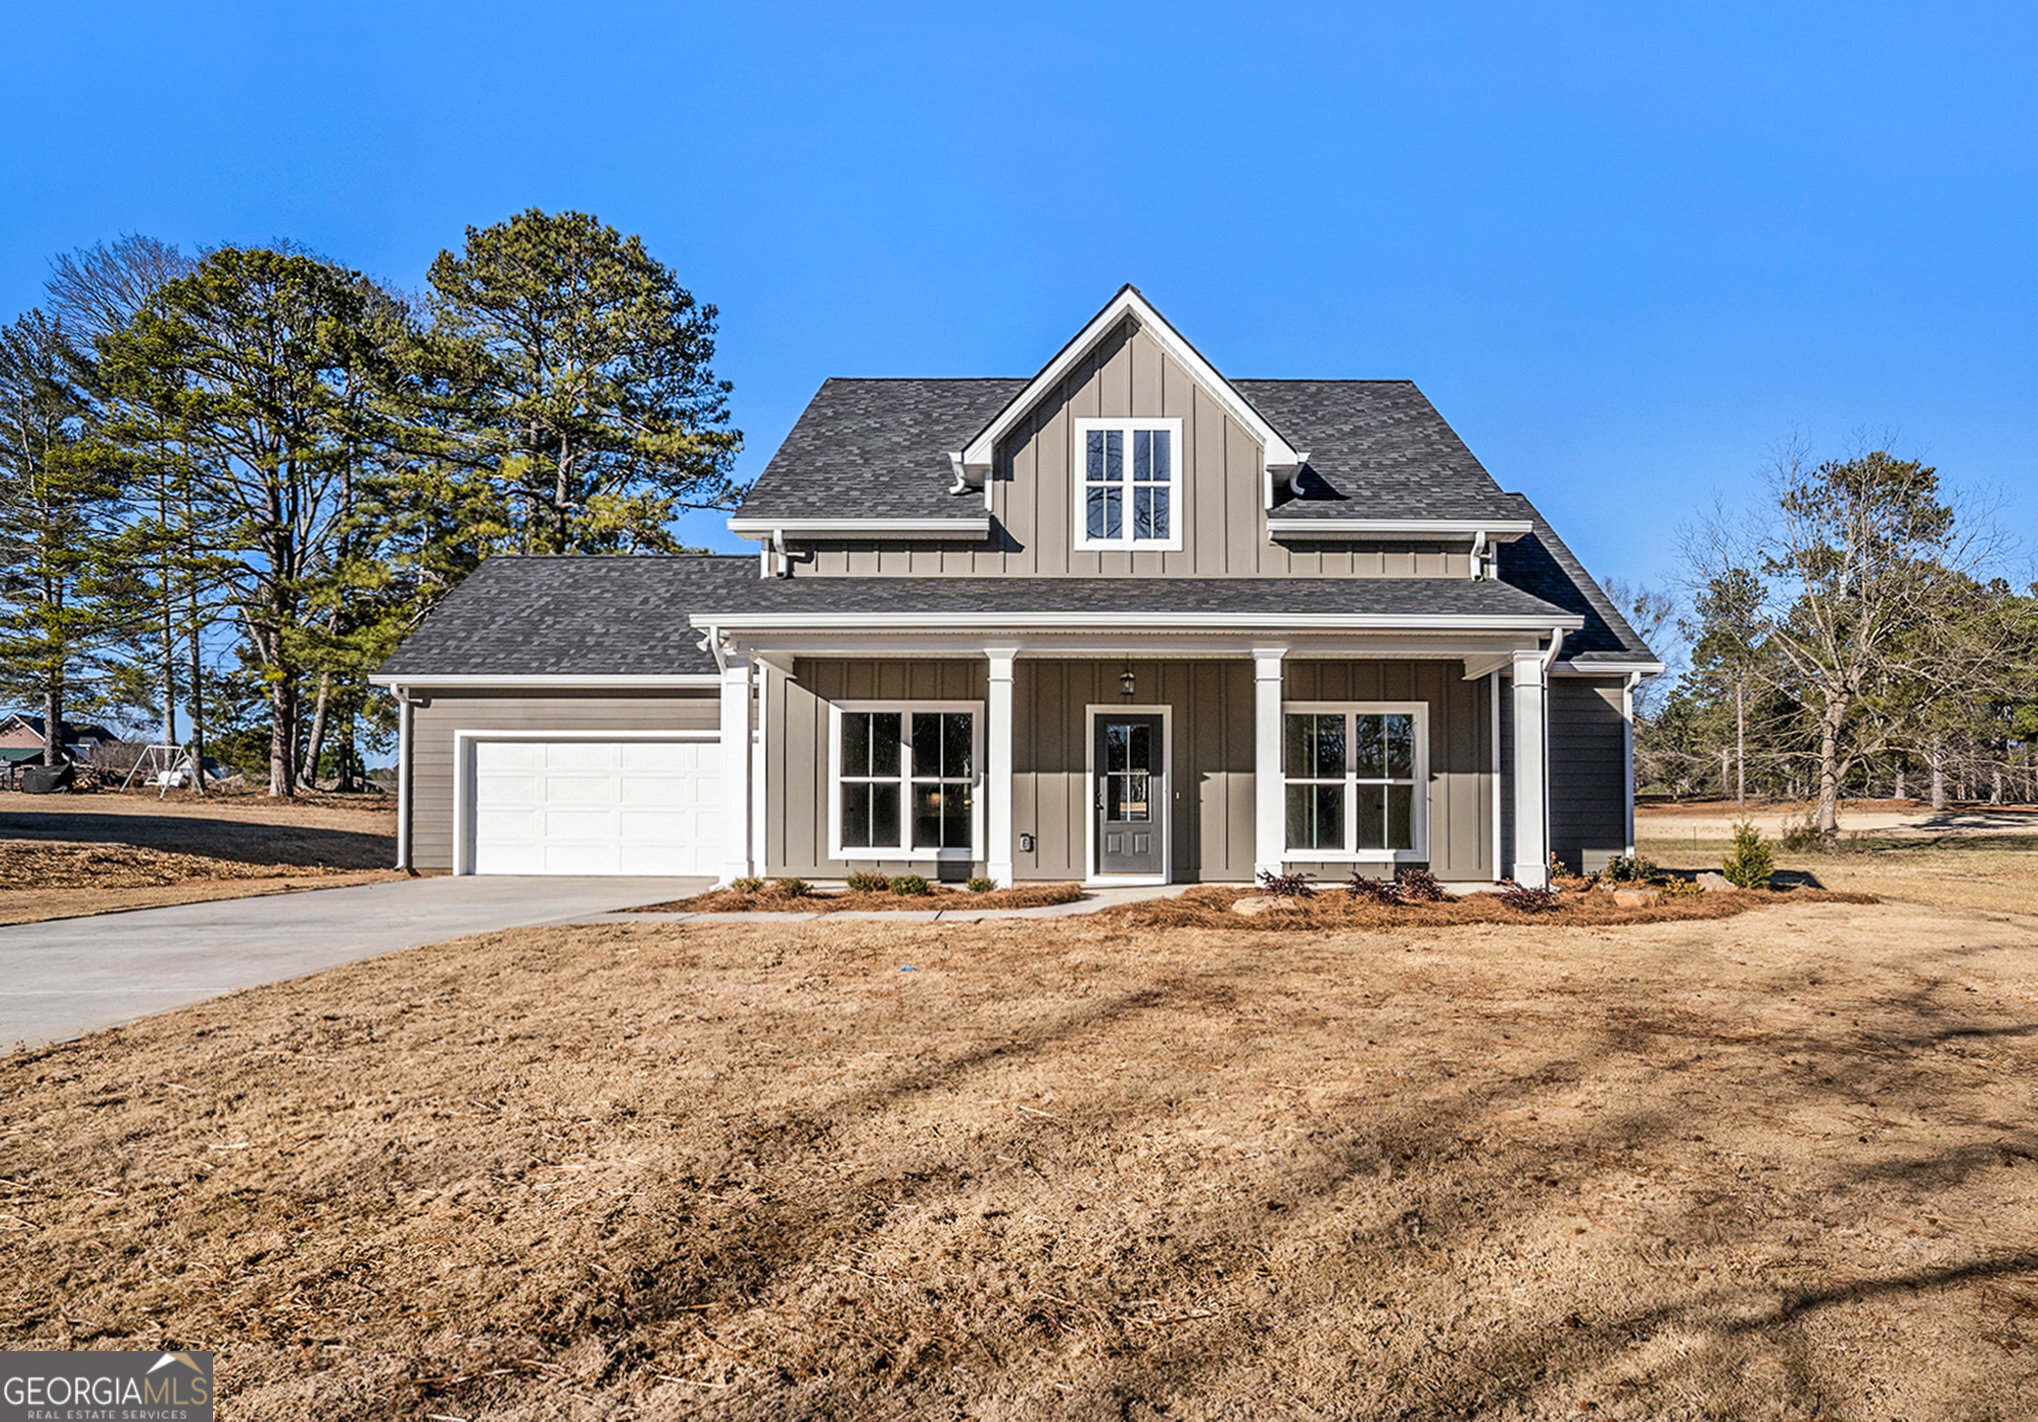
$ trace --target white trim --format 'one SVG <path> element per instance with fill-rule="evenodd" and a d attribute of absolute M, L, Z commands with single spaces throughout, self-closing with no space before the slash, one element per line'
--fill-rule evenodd
<path fill-rule="evenodd" d="M 767 780 L 769 696 L 771 677 L 778 670 L 762 659 L 752 658 L 752 674 L 755 720 L 750 759 L 751 769 L 750 804 L 752 873 L 762 874 L 766 870 L 768 858 L 768 809 Z"/>
<path fill-rule="evenodd" d="M 1139 886 L 1164 885 L 1172 882 L 1172 807 L 1175 796 L 1175 756 L 1172 733 L 1172 705 L 1151 703 L 1092 703 L 1084 707 L 1085 761 L 1084 795 L 1085 815 L 1084 883 L 1099 886 Z M 1110 714 L 1159 715 L 1162 720 L 1162 787 L 1160 823 L 1163 842 L 1160 875 L 1107 875 L 1097 872 L 1097 795 L 1095 757 L 1097 715 Z"/>
<path fill-rule="evenodd" d="M 399 686 L 394 688 L 399 707 L 399 733 L 398 792 L 395 866 L 397 870 L 408 872 L 411 868 L 412 850 L 411 820 L 413 805 L 411 784 L 414 728 L 414 707 L 404 688 Z"/>
<path fill-rule="evenodd" d="M 473 746 L 479 741 L 577 741 L 600 742 L 644 741 L 687 741 L 712 742 L 720 739 L 719 731 L 693 730 L 505 730 L 456 728 L 453 732 L 454 767 L 453 875 L 473 875 Z"/>
<path fill-rule="evenodd" d="M 1634 692 L 1641 678 L 1641 673 L 1631 673 L 1623 684 L 1622 699 L 1622 711 L 1624 726 L 1625 854 L 1631 861 L 1635 855 L 1635 773 L 1634 750 L 1635 735 L 1634 712 Z"/>
<path fill-rule="evenodd" d="M 419 690 L 499 687 L 520 690 L 621 688 L 642 689 L 718 688 L 721 676 L 710 673 L 688 674 L 599 674 L 577 675 L 522 674 L 404 674 L 394 676 L 377 674 L 367 678 L 370 684 L 393 688 L 403 687 Z"/>
<path fill-rule="evenodd" d="M 1549 836 L 1548 829 L 1547 711 L 1546 662 L 1544 653 L 1523 651 L 1515 656 L 1513 667 L 1513 742 L 1514 858 L 1509 878 L 1526 887 L 1547 887 Z"/>
<path fill-rule="evenodd" d="M 931 518 L 885 518 L 863 517 L 785 519 L 732 517 L 726 522 L 730 532 L 747 539 L 769 539 L 775 535 L 815 537 L 865 538 L 880 541 L 981 540 L 989 537 L 991 520 L 987 517 L 963 517 Z"/>
<path fill-rule="evenodd" d="M 1285 791 L 1289 783 L 1284 764 L 1280 780 L 1282 792 L 1281 836 L 1284 862 L 1365 863 L 1397 864 L 1429 862 L 1430 797 L 1429 754 L 1429 706 L 1428 702 L 1283 701 L 1281 705 L 1283 749 L 1285 745 L 1285 717 L 1290 714 L 1319 715 L 1410 715 L 1416 723 L 1411 803 L 1411 849 L 1356 849 L 1357 791 L 1358 784 L 1400 784 L 1398 780 L 1359 779 L 1351 762 L 1353 739 L 1347 720 L 1346 765 L 1340 780 L 1345 789 L 1343 841 L 1347 848 L 1337 851 L 1298 849 L 1285 843 Z"/>
<path fill-rule="evenodd" d="M 717 887 L 724 887 L 752 873 L 750 822 L 753 808 L 751 796 L 752 698 L 751 668 L 747 657 L 727 654 L 721 658 L 723 668 L 719 700 L 719 738 L 723 753 L 722 765 L 724 861 Z"/>
<path fill-rule="evenodd" d="M 1184 546 L 1185 490 L 1182 419 L 1175 417 L 1074 418 L 1071 422 L 1072 518 L 1073 547 L 1079 550 L 1127 552 L 1152 551 L 1180 551 Z M 1171 467 L 1166 485 L 1169 497 L 1168 538 L 1140 540 L 1133 537 L 1133 493 L 1140 485 L 1134 482 L 1131 443 L 1136 431 L 1168 431 Z M 1089 483 L 1085 436 L 1093 431 L 1119 432 L 1125 435 L 1120 485 L 1123 494 L 1120 523 L 1122 534 L 1118 539 L 1093 538 L 1088 534 L 1087 501 Z M 1144 487 L 1162 487 L 1150 480 Z"/>
<path fill-rule="evenodd" d="M 1500 672 L 1496 669 L 1488 674 L 1490 737 L 1490 796 L 1491 878 L 1494 883 L 1504 878 L 1502 821 L 1503 817 L 1503 764 L 1501 756 L 1501 735 Z"/>
<path fill-rule="evenodd" d="M 985 843 L 985 791 L 983 761 L 985 746 L 985 703 L 967 700 L 864 699 L 828 702 L 828 844 L 831 859 L 838 861 L 901 860 L 912 862 L 976 862 Z M 913 775 L 911 733 L 903 721 L 900 772 L 900 845 L 847 847 L 841 841 L 841 720 L 844 712 L 899 712 L 903 717 L 915 712 L 968 713 L 972 715 L 972 769 L 970 778 L 972 805 L 971 844 L 965 849 L 907 847 L 911 835 Z"/>
<path fill-rule="evenodd" d="M 989 470 L 999 441 L 1050 393 L 1090 350 L 1129 315 L 1262 446 L 1264 465 L 1286 469 L 1301 463 L 1301 456 L 1231 384 L 1165 320 L 1137 290 L 1128 284 L 1021 390 L 968 443 L 959 455 L 965 466 Z"/>
<path fill-rule="evenodd" d="M 1455 631 L 1473 632 L 1524 631 L 1548 632 L 1554 621 L 1549 616 L 1530 614 L 1487 616 L 1461 614 L 1251 613 L 1141 611 L 1122 615 L 1132 620 L 1122 627 L 1097 612 L 967 612 L 815 611 L 796 613 L 727 613 L 689 617 L 694 626 L 733 631 L 797 628 L 863 630 L 1020 628 L 1140 631 L 1162 628 L 1169 630 L 1386 630 L 1416 632 Z M 941 578 L 916 579 L 927 584 L 926 596 L 939 598 Z M 1583 627 L 1583 618 L 1556 619 L 1558 625 L 1571 630 Z"/>
<path fill-rule="evenodd" d="M 1534 531 L 1532 522 L 1515 520 L 1414 519 L 1314 517 L 1286 519 L 1270 513 L 1267 524 L 1270 536 L 1294 539 L 1346 540 L 1357 537 L 1394 538 L 1416 541 L 1457 541 L 1468 537 L 1492 543 L 1511 542 Z"/>

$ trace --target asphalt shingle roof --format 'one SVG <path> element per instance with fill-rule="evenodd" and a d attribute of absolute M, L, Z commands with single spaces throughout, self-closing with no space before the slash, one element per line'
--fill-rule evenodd
<path fill-rule="evenodd" d="M 715 674 L 717 665 L 686 618 L 691 607 L 722 599 L 724 585 L 759 584 L 759 563 L 754 555 L 722 556 L 693 555 L 523 556 L 491 557 L 449 594 L 379 670 L 387 676 L 658 675 Z"/>
<path fill-rule="evenodd" d="M 1161 612 L 1379 615 L 1418 618 L 1426 616 L 1559 617 L 1563 610 L 1529 593 L 1501 582 L 1419 578 L 1218 578 L 806 577 L 721 585 L 691 610 L 697 624 L 742 614 L 867 613 L 874 615 L 920 612 L 1093 614 L 1122 617 Z"/>
<path fill-rule="evenodd" d="M 1535 532 L 1497 549 L 1497 571 L 1502 579 L 1562 609 L 1584 617 L 1585 627 L 1568 635 L 1559 659 L 1582 667 L 1597 662 L 1655 661 L 1653 653 L 1526 496 L 1507 494 L 1518 512 L 1511 516 L 1531 519 Z"/>

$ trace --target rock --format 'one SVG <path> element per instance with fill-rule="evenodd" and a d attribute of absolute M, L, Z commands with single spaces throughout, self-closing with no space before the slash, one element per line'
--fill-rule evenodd
<path fill-rule="evenodd" d="M 1287 896 L 1260 896 L 1236 900 L 1232 906 L 1233 912 L 1246 916 L 1255 916 L 1272 910 L 1290 907 L 1297 901 Z"/>
<path fill-rule="evenodd" d="M 1708 893 L 1735 891 L 1736 887 L 1722 874 L 1712 871 L 1705 871 L 1698 876 L 1697 882 L 1701 890 Z"/>
<path fill-rule="evenodd" d="M 1613 898 L 1616 905 L 1623 907 L 1640 907 L 1661 901 L 1664 897 L 1663 890 L 1652 888 L 1622 888 L 1613 891 Z"/>

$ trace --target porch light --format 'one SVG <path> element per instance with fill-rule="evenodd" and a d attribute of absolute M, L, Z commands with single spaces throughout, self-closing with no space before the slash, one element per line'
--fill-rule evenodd
<path fill-rule="evenodd" d="M 1120 679 L 1122 695 L 1129 700 L 1136 694 L 1136 681 L 1134 672 L 1128 659 L 1125 669 L 1122 673 Z"/>

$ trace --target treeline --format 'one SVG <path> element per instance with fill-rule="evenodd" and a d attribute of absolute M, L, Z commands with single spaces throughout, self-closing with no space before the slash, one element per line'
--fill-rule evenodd
<path fill-rule="evenodd" d="M 1649 627 L 1681 635 L 1689 665 L 1674 683 L 1649 699 L 1637 730 L 1637 781 L 1677 795 L 1810 798 L 1817 833 L 1833 838 L 1842 797 L 1929 798 L 1935 809 L 1957 800 L 2038 801 L 2038 598 L 2003 575 L 2013 552 L 1986 508 L 1960 505 L 1931 467 L 1877 448 L 1819 462 L 1794 445 L 1783 451 L 1760 505 L 1742 512 L 1720 510 L 1685 532 L 1684 612 L 1662 594 L 1626 594 L 1625 601 Z"/>
<path fill-rule="evenodd" d="M 319 781 L 358 784 L 364 748 L 386 746 L 393 715 L 365 678 L 440 597 L 491 552 L 671 551 L 675 514 L 734 502 L 730 470 L 741 436 L 729 426 L 728 383 L 713 375 L 717 315 L 642 246 L 586 214 L 530 212 L 479 230 L 431 263 L 422 293 L 404 293 L 292 244 L 185 251 L 135 235 L 54 259 L 43 303 L 0 329 L 0 703 L 40 711 L 50 729 L 87 715 L 148 728 L 153 739 L 242 767 L 280 797 Z"/>

